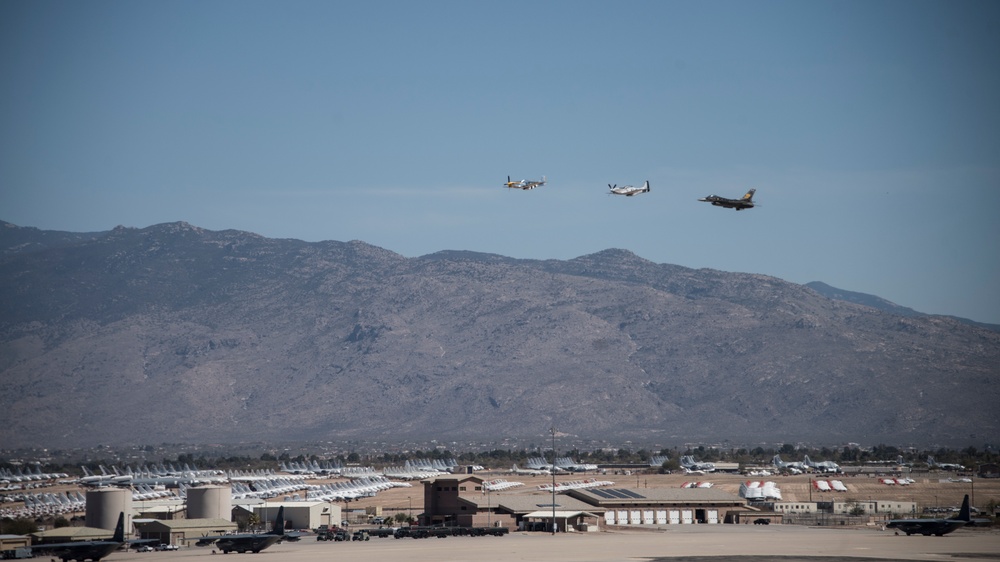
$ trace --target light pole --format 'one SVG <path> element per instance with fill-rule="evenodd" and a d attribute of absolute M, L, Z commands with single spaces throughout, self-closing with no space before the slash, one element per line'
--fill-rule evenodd
<path fill-rule="evenodd" d="M 551 429 L 552 441 L 552 486 L 552 535 L 554 536 L 556 532 L 556 502 L 555 498 L 556 494 L 556 486 L 555 473 L 556 469 L 555 464 L 556 460 L 555 441 L 555 430 L 553 426 Z"/>

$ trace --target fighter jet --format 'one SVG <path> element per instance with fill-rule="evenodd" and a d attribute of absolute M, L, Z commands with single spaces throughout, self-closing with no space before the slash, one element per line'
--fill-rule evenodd
<path fill-rule="evenodd" d="M 959 514 L 951 518 L 896 519 L 888 522 L 885 527 L 904 531 L 908 536 L 917 533 L 927 536 L 933 535 L 942 536 L 968 524 L 972 521 L 970 512 L 969 495 L 965 495 Z"/>
<path fill-rule="evenodd" d="M 725 208 L 732 208 L 738 211 L 745 209 L 753 208 L 755 204 L 752 199 L 756 189 L 750 189 L 741 199 L 732 199 L 721 197 L 716 195 L 712 195 L 699 199 L 699 201 L 711 203 L 714 206 L 719 206 Z"/>

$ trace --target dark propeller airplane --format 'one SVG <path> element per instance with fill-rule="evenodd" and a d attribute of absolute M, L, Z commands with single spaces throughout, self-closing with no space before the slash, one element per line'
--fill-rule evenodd
<path fill-rule="evenodd" d="M 965 495 L 963 503 L 959 512 L 955 517 L 945 518 L 901 519 L 891 520 L 886 524 L 886 528 L 898 529 L 904 532 L 907 536 L 917 533 L 927 536 L 933 535 L 940 536 L 954 531 L 972 522 L 970 510 L 969 496 Z"/>
<path fill-rule="evenodd" d="M 283 505 L 278 510 L 272 530 L 267 533 L 244 533 L 228 535 L 223 535 L 216 537 L 204 537 L 197 542 L 197 546 L 206 546 L 214 542 L 221 551 L 226 554 L 234 551 L 240 553 L 250 552 L 257 553 L 286 538 L 284 528 Z"/>
<path fill-rule="evenodd" d="M 119 517 L 113 536 L 110 540 L 79 541 L 62 543 L 36 545 L 31 547 L 32 554 L 40 554 L 57 557 L 66 562 L 73 560 L 80 561 L 88 560 L 99 561 L 114 552 L 126 542 L 124 534 L 125 516 L 123 511 Z M 131 543 L 158 542 L 154 540 L 141 540 L 139 541 L 127 541 Z"/>
<path fill-rule="evenodd" d="M 725 208 L 732 208 L 738 211 L 749 208 L 753 208 L 755 204 L 752 199 L 756 189 L 750 189 L 741 199 L 732 199 L 721 197 L 716 195 L 712 195 L 699 199 L 699 201 L 711 203 L 714 206 L 719 206 Z"/>

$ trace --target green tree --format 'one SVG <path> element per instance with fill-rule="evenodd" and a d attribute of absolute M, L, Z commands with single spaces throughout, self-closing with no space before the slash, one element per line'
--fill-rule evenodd
<path fill-rule="evenodd" d="M 23 518 L 12 519 L 10 518 L 4 518 L 0 523 L 0 533 L 4 534 L 23 535 L 27 535 L 38 531 L 38 525 L 34 520 Z"/>

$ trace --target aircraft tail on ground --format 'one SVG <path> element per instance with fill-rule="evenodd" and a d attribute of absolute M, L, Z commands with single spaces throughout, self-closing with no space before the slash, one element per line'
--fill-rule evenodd
<path fill-rule="evenodd" d="M 113 542 L 124 543 L 125 541 L 124 529 L 125 523 L 125 516 L 124 512 L 121 512 L 117 523 L 113 537 L 111 540 Z"/>
<path fill-rule="evenodd" d="M 967 522 L 971 521 L 971 513 L 969 500 L 969 496 L 967 493 L 964 498 L 963 503 L 958 514 L 953 519 Z"/>
<path fill-rule="evenodd" d="M 284 520 L 283 513 L 284 506 L 280 506 L 277 513 L 272 530 L 270 534 L 279 535 L 285 535 L 285 524 Z"/>

